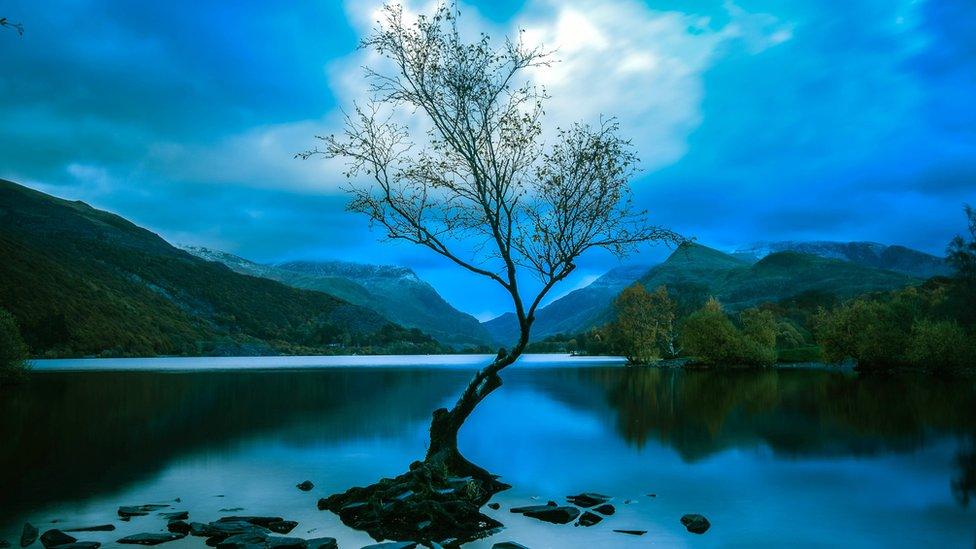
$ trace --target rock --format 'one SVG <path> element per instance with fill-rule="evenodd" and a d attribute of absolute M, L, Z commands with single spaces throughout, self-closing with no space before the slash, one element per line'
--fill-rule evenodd
<path fill-rule="evenodd" d="M 118 515 L 124 519 L 127 519 L 136 516 L 144 516 L 149 514 L 150 512 L 170 507 L 168 504 L 145 504 L 147 505 L 131 506 L 121 506 L 118 510 Z"/>
<path fill-rule="evenodd" d="M 5 539 L 0 539 L 0 548 L 7 548 L 11 546 L 10 542 L 9 542 Z"/>
<path fill-rule="evenodd" d="M 490 509 L 497 510 L 500 508 L 500 504 L 495 502 L 487 504 L 487 505 Z"/>
<path fill-rule="evenodd" d="M 582 493 L 574 496 L 567 496 L 567 501 L 580 507 L 587 508 L 606 503 L 612 498 L 603 494 L 593 493 Z"/>
<path fill-rule="evenodd" d="M 283 517 L 263 516 L 229 516 L 220 518 L 217 522 L 221 523 L 236 522 L 244 522 L 267 528 L 272 523 L 284 522 Z"/>
<path fill-rule="evenodd" d="M 654 493 L 649 493 L 651 494 L 647 494 L 647 496 L 652 498 L 656 498 L 658 496 Z"/>
<path fill-rule="evenodd" d="M 589 511 L 585 511 L 580 517 L 577 523 L 578 525 L 586 527 L 592 526 L 602 521 L 602 517 L 596 514 Z"/>
<path fill-rule="evenodd" d="M 615 529 L 612 531 L 619 533 L 637 536 L 645 535 L 647 531 L 643 530 L 637 530 L 619 529 Z"/>
<path fill-rule="evenodd" d="M 534 505 L 532 506 L 524 506 L 511 508 L 509 512 L 523 514 L 527 512 L 532 512 L 546 510 L 555 507 L 559 507 L 556 505 Z"/>
<path fill-rule="evenodd" d="M 270 536 L 266 542 L 266 546 L 270 549 L 306 549 L 307 545 L 307 541 L 301 538 Z"/>
<path fill-rule="evenodd" d="M 373 544 L 369 545 L 362 548 L 363 549 L 413 549 L 418 545 L 414 542 L 383 542 L 385 543 Z"/>
<path fill-rule="evenodd" d="M 54 546 L 52 549 L 97 549 L 102 545 L 98 542 L 83 541 L 81 542 L 76 542 Z"/>
<path fill-rule="evenodd" d="M 240 507 L 234 507 L 232 508 L 222 508 L 217 511 L 223 513 L 228 512 L 238 512 L 244 510 L 244 508 Z"/>
<path fill-rule="evenodd" d="M 167 524 L 167 529 L 169 532 L 186 535 L 190 533 L 191 529 L 190 525 L 184 520 L 170 519 Z"/>
<path fill-rule="evenodd" d="M 567 506 L 541 506 L 541 509 L 530 510 L 523 513 L 526 516 L 551 523 L 560 524 L 566 524 L 576 519 L 581 514 L 578 508 Z"/>
<path fill-rule="evenodd" d="M 169 532 L 167 533 L 141 533 L 127 536 L 116 541 L 122 544 L 156 545 L 181 539 L 185 537 L 184 535 Z"/>
<path fill-rule="evenodd" d="M 310 481 L 306 480 L 296 485 L 299 490 L 305 491 L 309 491 L 313 489 L 314 488 L 314 484 Z"/>
<path fill-rule="evenodd" d="M 264 547 L 269 537 L 267 534 L 255 529 L 254 531 L 237 534 L 227 537 L 223 540 L 215 544 L 218 549 L 242 549 L 254 547 Z"/>
<path fill-rule="evenodd" d="M 44 532 L 40 537 L 40 541 L 45 548 L 50 548 L 58 545 L 62 545 L 76 542 L 77 539 L 57 529 L 52 529 Z"/>
<path fill-rule="evenodd" d="M 26 547 L 34 543 L 37 539 L 39 534 L 38 529 L 29 523 L 25 523 L 23 527 L 20 542 L 20 547 Z"/>
<path fill-rule="evenodd" d="M 161 517 L 168 520 L 187 520 L 189 517 L 189 513 L 186 511 L 176 511 L 174 512 L 166 512 L 160 513 Z"/>
<path fill-rule="evenodd" d="M 307 541 L 307 549 L 337 549 L 338 547 L 336 538 L 326 537 L 311 539 Z"/>
<path fill-rule="evenodd" d="M 299 523 L 295 521 L 282 520 L 280 521 L 272 522 L 266 525 L 267 528 L 273 532 L 281 534 L 286 534 L 292 531 Z"/>
<path fill-rule="evenodd" d="M 610 504 L 604 504 L 594 508 L 593 510 L 604 515 L 609 516 L 615 514 L 615 507 Z"/>
<path fill-rule="evenodd" d="M 63 530 L 66 532 L 83 532 L 106 531 L 113 531 L 117 528 L 112 524 L 105 524 L 103 525 L 99 525 L 83 527 L 79 527 Z"/>
<path fill-rule="evenodd" d="M 492 547 L 492 549 L 529 549 L 525 546 L 515 542 L 507 541 L 503 542 L 495 543 Z"/>
<path fill-rule="evenodd" d="M 633 499 L 628 499 L 623 502 L 626 504 L 631 504 L 638 503 L 638 501 Z"/>
<path fill-rule="evenodd" d="M 704 534 L 710 527 L 710 522 L 703 515 L 697 514 L 687 514 L 681 517 L 680 521 L 686 528 L 690 532 L 697 534 Z"/>

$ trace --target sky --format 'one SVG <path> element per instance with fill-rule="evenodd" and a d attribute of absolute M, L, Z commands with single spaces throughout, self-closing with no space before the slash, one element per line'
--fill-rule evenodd
<path fill-rule="evenodd" d="M 460 3 L 465 31 L 483 31 L 498 39 L 523 29 L 527 39 L 554 49 L 561 63 L 530 76 L 551 93 L 546 122 L 550 127 L 615 115 L 642 159 L 631 189 L 653 221 L 725 251 L 760 240 L 864 240 L 902 244 L 936 254 L 964 227 L 962 203 L 976 202 L 976 87 L 976 4 L 970 0 L 851 0 L 841 4 L 819 0 L 509 0 Z M 296 259 L 334 259 L 410 266 L 457 307 L 485 319 L 510 309 L 501 290 L 450 265 L 425 249 L 383 241 L 363 217 L 347 212 L 340 165 L 324 160 L 295 160 L 294 154 L 315 145 L 314 136 L 340 130 L 340 111 L 366 95 L 361 66 L 373 60 L 357 43 L 372 28 L 378 1 L 211 2 L 203 0 L 165 2 L 0 0 L 0 16 L 24 24 L 24 36 L 0 27 L 0 177 L 120 214 L 178 244 L 208 246 L 264 263 Z M 585 257 L 554 297 L 586 284 L 618 263 L 610 255 L 597 253 Z M 643 247 L 632 261 L 652 263 L 667 255 L 667 248 Z M 429 11 L 432 3 L 411 1 L 406 11 Z"/>

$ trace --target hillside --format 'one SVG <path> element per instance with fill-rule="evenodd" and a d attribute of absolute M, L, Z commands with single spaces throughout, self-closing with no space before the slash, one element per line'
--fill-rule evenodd
<path fill-rule="evenodd" d="M 296 288 L 321 291 L 378 312 L 388 319 L 406 327 L 420 329 L 444 344 L 463 347 L 490 343 L 491 337 L 475 318 L 452 307 L 429 284 L 422 280 L 411 270 L 403 267 L 361 264 L 338 261 L 316 262 L 291 262 L 275 265 L 259 264 L 225 252 L 196 247 L 185 247 L 187 251 L 201 258 L 222 263 L 236 272 L 275 280 Z"/>
<path fill-rule="evenodd" d="M 704 246 L 693 244 L 680 247 L 662 264 L 649 271 L 639 282 L 650 288 L 665 284 L 689 302 L 687 306 L 695 306 L 709 296 L 715 296 L 731 310 L 738 310 L 766 302 L 775 302 L 795 296 L 814 292 L 834 295 L 842 299 L 873 291 L 887 290 L 906 286 L 921 281 L 908 275 L 866 266 L 853 262 L 788 251 L 772 253 L 753 264 Z"/>
<path fill-rule="evenodd" d="M 579 326 L 588 326 L 597 324 L 606 312 L 606 305 L 621 291 L 636 280 L 650 268 L 646 265 L 626 265 L 612 269 L 586 287 L 575 290 L 541 308 L 537 312 L 532 334 L 533 341 L 552 335 L 577 332 Z M 515 342 L 518 338 L 518 325 L 514 313 L 507 313 L 482 324 L 497 342 Z"/>
<path fill-rule="evenodd" d="M 919 278 L 929 278 L 935 276 L 946 276 L 951 273 L 943 258 L 899 245 L 888 245 L 872 242 L 796 241 L 781 241 L 779 242 L 761 242 L 740 248 L 733 252 L 734 256 L 751 261 L 756 261 L 776 252 L 791 251 L 831 259 L 848 261 L 864 266 L 893 271 Z"/>
<path fill-rule="evenodd" d="M 52 356 L 122 355 L 130 356 L 298 352 L 331 352 L 370 345 L 438 347 L 426 335 L 401 329 L 377 313 L 320 292 L 298 290 L 274 281 L 237 274 L 222 265 L 204 261 L 174 247 L 155 234 L 116 215 L 92 208 L 81 202 L 66 201 L 0 179 L 0 279 L 0 305 L 16 316 L 25 339 L 35 355 Z"/>

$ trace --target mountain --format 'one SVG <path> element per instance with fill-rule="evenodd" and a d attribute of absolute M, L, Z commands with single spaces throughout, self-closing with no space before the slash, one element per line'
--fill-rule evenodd
<path fill-rule="evenodd" d="M 605 314 L 607 304 L 621 291 L 635 281 L 649 269 L 649 265 L 626 265 L 614 268 L 585 287 L 573 291 L 541 308 L 537 311 L 532 333 L 532 341 L 561 333 L 573 333 L 579 330 L 579 326 L 589 326 L 597 324 Z M 482 324 L 496 341 L 510 345 L 518 339 L 519 331 L 517 319 L 513 313 L 506 313 Z"/>
<path fill-rule="evenodd" d="M 297 288 L 321 291 L 378 312 L 390 320 L 406 327 L 421 329 L 446 345 L 467 346 L 491 343 L 491 336 L 474 317 L 455 309 L 441 297 L 431 285 L 423 281 L 411 270 L 405 267 L 362 264 L 339 261 L 315 262 L 300 261 L 271 265 L 259 264 L 225 252 L 196 247 L 184 247 L 189 252 L 206 260 L 219 262 L 239 273 L 272 279 Z"/>
<path fill-rule="evenodd" d="M 794 241 L 781 241 L 779 242 L 761 242 L 742 247 L 733 252 L 734 256 L 751 261 L 756 261 L 772 253 L 790 251 L 832 259 L 849 261 L 860 265 L 893 271 L 921 278 L 930 278 L 934 276 L 949 276 L 951 271 L 942 258 L 899 245 L 888 245 L 872 242 Z"/>
<path fill-rule="evenodd" d="M 739 310 L 765 302 L 775 302 L 803 294 L 824 293 L 843 299 L 869 292 L 895 289 L 920 282 L 918 278 L 849 261 L 790 251 L 773 252 L 752 264 L 742 259 L 698 244 L 687 244 L 679 247 L 665 262 L 649 271 L 639 281 L 649 289 L 664 284 L 695 306 L 709 296 L 714 296 L 731 310 Z"/>
<path fill-rule="evenodd" d="M 776 302 L 797 296 L 827 294 L 843 299 L 869 292 L 888 290 L 919 283 L 920 279 L 903 273 L 882 269 L 853 262 L 788 251 L 771 253 L 756 261 L 755 257 L 728 254 L 690 241 L 678 247 L 663 263 L 641 272 L 637 268 L 609 273 L 590 286 L 576 291 L 540 310 L 532 337 L 534 341 L 559 333 L 573 334 L 610 322 L 613 318 L 612 301 L 622 289 L 637 280 L 650 290 L 665 284 L 678 302 L 680 317 L 701 306 L 708 297 L 715 296 L 730 310 L 739 310 L 767 302 Z M 510 341 L 517 328 L 513 315 L 505 314 L 484 324 L 496 338 L 507 337 Z"/>
<path fill-rule="evenodd" d="M 375 312 L 321 292 L 299 290 L 271 280 L 238 274 L 222 265 L 203 260 L 174 247 L 155 234 L 113 214 L 93 208 L 82 202 L 59 199 L 0 179 L 0 306 L 16 316 L 24 337 L 34 354 L 49 356 L 123 355 L 129 356 L 314 352 L 335 353 L 342 349 L 403 345 L 414 350 L 440 348 L 427 335 L 402 329 Z"/>

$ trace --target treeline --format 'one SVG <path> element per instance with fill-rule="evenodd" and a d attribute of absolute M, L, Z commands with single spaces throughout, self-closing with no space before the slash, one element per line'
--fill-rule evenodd
<path fill-rule="evenodd" d="M 948 245 L 946 262 L 954 268 L 954 277 L 934 277 L 920 286 L 862 296 L 843 302 L 827 292 L 808 292 L 777 303 L 767 303 L 735 313 L 726 311 L 715 297 L 692 299 L 688 293 L 661 286 L 650 291 L 637 282 L 623 291 L 614 302 L 615 321 L 582 334 L 554 336 L 530 345 L 531 352 L 567 352 L 592 355 L 620 355 L 634 365 L 679 358 L 693 364 L 719 365 L 769 366 L 779 362 L 854 362 L 859 369 L 919 368 L 936 371 L 949 371 L 976 366 L 976 262 L 976 215 L 968 205 L 965 210 L 969 224 L 969 238 L 957 237 Z"/>

